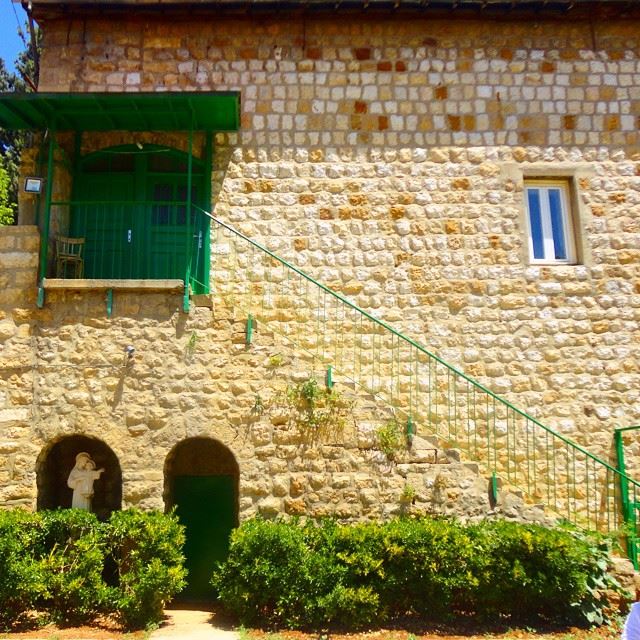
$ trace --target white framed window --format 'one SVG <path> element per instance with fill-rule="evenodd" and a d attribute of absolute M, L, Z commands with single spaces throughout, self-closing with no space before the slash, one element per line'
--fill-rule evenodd
<path fill-rule="evenodd" d="M 571 201 L 568 181 L 555 180 L 525 180 L 524 187 L 525 207 L 528 232 L 529 258 L 531 263 L 556 264 L 575 264 L 577 260 L 575 233 L 570 205 Z"/>

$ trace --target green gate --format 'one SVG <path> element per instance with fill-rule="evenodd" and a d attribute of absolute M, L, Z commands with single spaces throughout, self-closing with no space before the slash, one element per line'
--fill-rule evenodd
<path fill-rule="evenodd" d="M 208 278 L 205 259 L 208 255 L 209 225 L 207 216 L 195 216 L 195 207 L 187 211 L 188 193 L 187 153 L 147 144 L 140 150 L 133 144 L 98 151 L 83 158 L 76 173 L 70 231 L 71 236 L 85 238 L 85 277 L 103 279 L 185 279 L 189 258 L 193 280 L 206 285 Z M 191 202 L 202 207 L 206 176 L 201 161 L 193 159 Z"/>
<path fill-rule="evenodd" d="M 236 504 L 235 492 L 236 479 L 229 475 L 216 475 L 214 476 L 176 476 L 173 480 L 173 497 L 178 517 L 186 529 L 186 541 L 184 549 L 186 564 L 189 573 L 187 579 L 188 586 L 182 594 L 185 599 L 196 600 L 205 600 L 213 598 L 213 590 L 209 582 L 216 563 L 226 559 L 229 547 L 229 539 L 231 532 L 236 525 Z"/>

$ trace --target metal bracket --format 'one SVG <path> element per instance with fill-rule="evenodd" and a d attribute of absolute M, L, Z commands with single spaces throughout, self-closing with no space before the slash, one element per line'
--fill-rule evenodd
<path fill-rule="evenodd" d="M 325 384 L 327 389 L 330 390 L 332 389 L 334 385 L 333 376 L 333 369 L 332 365 L 329 365 L 326 372 L 325 379 Z"/>
<path fill-rule="evenodd" d="M 107 316 L 110 317 L 112 316 L 113 308 L 113 289 L 107 289 L 106 294 L 106 304 Z"/>
<path fill-rule="evenodd" d="M 246 345 L 249 346 L 252 341 L 254 325 L 254 320 L 252 315 L 248 313 L 246 324 Z"/>
<path fill-rule="evenodd" d="M 188 314 L 190 309 L 190 293 L 189 286 L 188 282 L 187 282 L 184 287 L 183 302 L 183 312 Z"/>
<path fill-rule="evenodd" d="M 406 426 L 406 435 L 408 443 L 411 445 L 413 438 L 415 434 L 415 430 L 413 421 L 412 416 L 408 416 Z"/>

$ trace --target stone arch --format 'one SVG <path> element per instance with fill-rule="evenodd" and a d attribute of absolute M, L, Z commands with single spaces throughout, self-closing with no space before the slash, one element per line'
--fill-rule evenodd
<path fill-rule="evenodd" d="M 189 574 L 187 587 L 182 596 L 187 599 L 205 599 L 214 596 L 209 581 L 215 564 L 227 557 L 230 532 L 238 525 L 239 483 L 239 466 L 233 453 L 219 441 L 206 437 L 192 437 L 178 443 L 167 456 L 164 467 L 164 498 L 166 511 L 176 508 L 176 513 L 186 529 L 186 540 L 184 551 Z"/>
<path fill-rule="evenodd" d="M 236 502 L 238 497 L 239 481 L 239 466 L 232 451 L 216 439 L 206 437 L 192 437 L 184 440 L 175 445 L 166 457 L 164 468 L 164 497 L 165 510 L 168 511 L 175 506 L 174 489 L 174 478 L 180 476 L 202 477 L 207 476 L 230 476 L 234 478 Z"/>
<path fill-rule="evenodd" d="M 94 484 L 94 496 L 92 502 L 92 509 L 100 519 L 106 519 L 113 511 L 121 509 L 122 499 L 122 473 L 118 457 L 107 444 L 96 438 L 83 435 L 71 435 L 62 437 L 43 448 L 36 462 L 37 488 L 38 493 L 37 502 L 37 510 L 71 507 L 72 491 L 67 485 L 67 479 L 71 470 L 75 466 L 75 456 L 81 452 L 88 452 L 98 468 L 104 468 L 105 472 Z"/>

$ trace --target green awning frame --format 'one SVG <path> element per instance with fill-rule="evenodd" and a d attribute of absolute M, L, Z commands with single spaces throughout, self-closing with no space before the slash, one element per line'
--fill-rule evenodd
<path fill-rule="evenodd" d="M 43 130 L 88 132 L 93 131 L 208 131 L 231 132 L 239 130 L 240 120 L 240 92 L 193 92 L 95 93 L 0 93 L 0 128 L 12 130 Z"/>
<path fill-rule="evenodd" d="M 237 132 L 240 124 L 240 93 L 236 91 L 221 92 L 83 93 L 0 93 L 0 128 L 12 130 L 49 131 L 46 186 L 40 252 L 39 279 L 37 303 L 40 308 L 44 303 L 44 282 L 47 272 L 52 199 L 54 187 L 54 150 L 58 148 L 56 134 L 60 132 L 75 132 L 77 149 L 83 132 L 129 131 L 134 132 L 184 131 L 188 136 L 187 195 L 185 204 L 188 212 L 192 207 L 191 195 L 194 131 L 205 131 L 209 174 L 213 132 Z M 185 240 L 186 262 L 184 284 L 183 309 L 189 311 L 189 286 L 191 279 L 191 252 L 192 246 L 191 217 L 187 216 Z"/>

